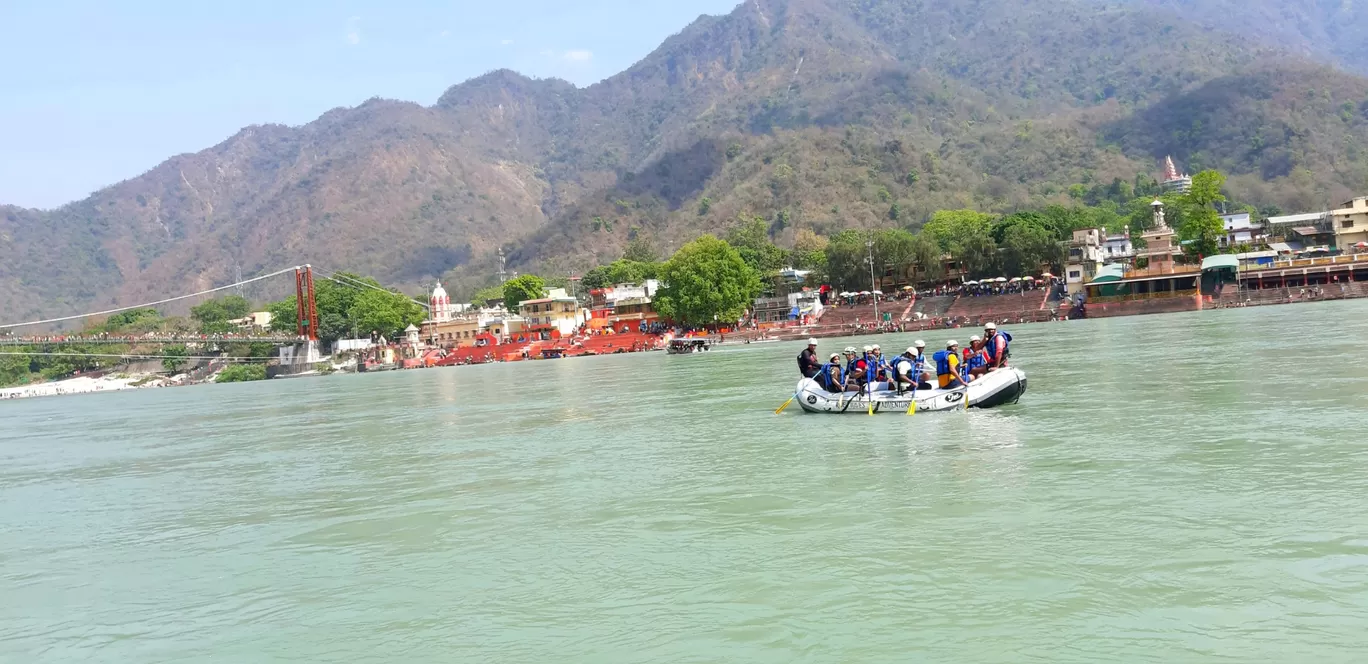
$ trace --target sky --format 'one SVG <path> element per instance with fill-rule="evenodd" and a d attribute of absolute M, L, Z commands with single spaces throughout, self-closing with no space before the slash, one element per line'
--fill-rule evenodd
<path fill-rule="evenodd" d="M 701 15 L 731 12 L 739 0 L 494 0 L 356 2 L 311 0 L 203 2 L 132 0 L 0 0 L 0 184 L 0 203 L 49 209 L 80 199 L 101 188 L 141 174 L 173 155 L 210 148 L 247 125 L 267 123 L 305 124 L 335 106 L 353 106 L 375 96 L 433 104 L 446 88 L 494 69 L 509 68 L 534 77 L 558 77 L 584 87 L 627 68 Z"/>

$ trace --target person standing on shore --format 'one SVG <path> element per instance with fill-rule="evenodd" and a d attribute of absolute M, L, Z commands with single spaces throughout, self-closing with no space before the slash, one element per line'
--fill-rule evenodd
<path fill-rule="evenodd" d="M 817 357 L 816 352 L 817 342 L 815 338 L 808 339 L 808 346 L 798 355 L 797 360 L 800 371 L 804 378 L 813 378 L 821 370 L 822 364 Z"/>

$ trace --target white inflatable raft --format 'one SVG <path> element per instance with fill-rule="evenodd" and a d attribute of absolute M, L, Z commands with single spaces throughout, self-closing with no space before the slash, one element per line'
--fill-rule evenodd
<path fill-rule="evenodd" d="M 1024 371 L 1014 368 L 1006 368 L 981 376 L 966 388 L 918 390 L 915 395 L 917 403 L 916 412 L 941 411 L 969 408 L 989 408 L 1017 402 L 1026 389 L 1027 381 Z M 871 406 L 870 394 L 849 392 L 842 394 L 827 392 L 814 381 L 806 378 L 799 381 L 797 388 L 797 401 L 804 411 L 818 413 L 868 413 Z M 910 391 L 899 394 L 888 389 L 888 383 L 876 383 L 872 396 L 873 412 L 907 413 L 913 396 Z"/>

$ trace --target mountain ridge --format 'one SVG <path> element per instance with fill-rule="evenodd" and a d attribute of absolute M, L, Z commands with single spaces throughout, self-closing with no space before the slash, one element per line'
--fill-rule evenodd
<path fill-rule="evenodd" d="M 773 217 L 778 238 L 798 226 L 830 232 L 845 226 L 914 225 L 939 205 L 1001 210 L 1065 199 L 1064 188 L 1085 178 L 1131 178 L 1167 151 L 1233 168 L 1232 186 L 1265 201 L 1295 203 L 1335 197 L 1361 182 L 1357 144 L 1364 142 L 1362 80 L 1133 4 L 988 0 L 750 0 L 724 16 L 701 16 L 626 70 L 586 88 L 498 69 L 449 87 L 432 106 L 380 99 L 329 111 L 302 126 L 254 125 L 203 151 L 173 157 L 145 173 L 48 212 L 0 206 L 0 311 L 37 312 L 113 302 L 125 304 L 227 283 L 235 277 L 305 262 L 368 273 L 412 287 L 444 275 L 468 291 L 489 278 L 495 249 L 505 248 L 515 269 L 571 272 L 614 258 L 631 238 L 643 237 L 664 252 L 696 232 L 723 230 L 740 215 Z M 1164 119 L 1166 102 L 1241 131 L 1197 132 Z M 1221 79 L 1262 81 L 1267 95 L 1207 87 Z M 1339 124 L 1306 122 L 1290 110 L 1299 106 L 1333 113 Z M 1314 102 L 1300 97 L 1308 80 L 1328 90 Z M 1329 183 L 1304 188 L 1305 170 Z M 1243 132 L 1256 123 L 1270 135 Z M 895 203 L 906 217 L 889 219 Z"/>

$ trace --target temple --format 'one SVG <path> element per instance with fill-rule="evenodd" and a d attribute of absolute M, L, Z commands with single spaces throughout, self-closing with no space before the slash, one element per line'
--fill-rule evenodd
<path fill-rule="evenodd" d="M 1192 179 L 1189 175 L 1180 172 L 1176 167 L 1171 156 L 1165 158 L 1163 178 L 1160 183 L 1164 192 L 1186 193 L 1191 189 Z"/>

